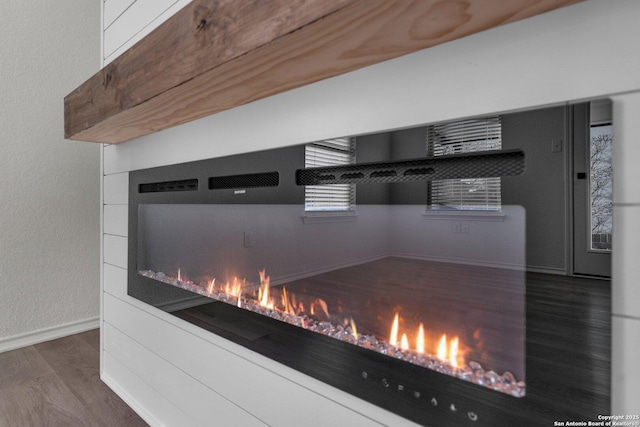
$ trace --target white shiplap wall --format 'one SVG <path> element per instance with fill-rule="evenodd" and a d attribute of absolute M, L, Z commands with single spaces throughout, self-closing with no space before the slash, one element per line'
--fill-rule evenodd
<path fill-rule="evenodd" d="M 640 212 L 640 187 L 637 183 L 640 133 L 634 119 L 640 115 L 640 56 L 635 54 L 640 36 L 637 18 L 640 14 L 640 1 L 618 0 L 613 8 L 607 0 L 593 0 L 300 88 L 116 146 L 103 147 L 104 174 L 103 379 L 153 425 L 227 425 L 318 426 L 337 425 L 360 426 L 410 426 L 414 424 L 128 297 L 126 293 L 126 279 L 128 171 L 334 137 L 414 126 L 432 122 L 610 96 L 614 101 L 615 165 L 615 197 L 614 262 L 613 413 L 640 413 L 640 371 L 634 357 L 640 350 L 640 288 L 633 280 L 640 276 L 640 239 L 636 239 Z M 143 5 L 154 1 L 105 0 L 105 46 L 113 42 L 109 31 L 122 19 L 129 33 L 141 35 L 170 15 L 167 8 L 158 18 L 158 10 Z M 106 62 L 131 45 L 131 39 L 107 57 Z M 173 11 L 187 2 L 175 2 L 169 10 Z M 118 10 L 106 12 L 110 2 Z M 339 93 L 342 103 L 333 101 Z"/>
<path fill-rule="evenodd" d="M 189 0 L 103 0 L 103 66 L 109 63 L 171 16 L 191 1 Z"/>

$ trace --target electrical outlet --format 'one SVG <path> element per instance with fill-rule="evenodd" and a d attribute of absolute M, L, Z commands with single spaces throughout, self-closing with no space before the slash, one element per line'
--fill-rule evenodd
<path fill-rule="evenodd" d="M 459 231 L 463 234 L 469 234 L 470 232 L 470 224 L 467 222 L 463 222 L 460 227 L 461 231 Z"/>
<path fill-rule="evenodd" d="M 461 223 L 459 222 L 454 222 L 453 226 L 453 230 L 454 234 L 458 234 L 461 233 Z"/>

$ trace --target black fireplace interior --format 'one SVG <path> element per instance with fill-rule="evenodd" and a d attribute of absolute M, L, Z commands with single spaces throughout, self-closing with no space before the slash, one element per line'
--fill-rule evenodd
<path fill-rule="evenodd" d="M 296 146 L 131 172 L 130 176 L 129 253 L 129 295 L 331 385 L 425 426 L 500 425 L 550 425 L 554 420 L 586 418 L 580 403 L 588 401 L 590 410 L 606 413 L 608 390 L 589 390 L 577 397 L 577 405 L 559 405 L 553 401 L 567 396 L 549 385 L 563 379 L 545 379 L 545 373 L 530 370 L 542 360 L 553 361 L 560 356 L 537 350 L 535 325 L 544 324 L 549 316 L 535 314 L 545 288 L 555 288 L 561 279 L 526 273 L 528 211 L 504 197 L 499 210 L 476 213 L 426 209 L 427 196 L 432 180 L 501 176 L 504 188 L 518 188 L 529 167 L 527 150 L 512 142 L 507 150 L 438 157 L 427 156 L 420 138 L 382 139 L 375 135 L 357 138 L 355 165 L 305 168 L 305 145 Z M 305 187 L 317 184 L 355 188 L 355 204 L 344 210 L 309 209 Z M 592 352 L 585 373 L 608 376 L 608 362 Z M 607 293 L 598 294 L 597 314 L 607 321 Z M 610 332 L 606 323 L 596 345 L 605 354 Z M 582 296 L 583 282 L 571 282 L 571 291 Z M 585 286 L 589 293 L 604 286 L 599 282 Z M 583 302 L 567 312 L 594 308 Z M 566 390 L 580 387 L 567 382 Z M 406 130 L 405 135 L 417 134 L 416 130 Z M 592 336 L 579 345 L 591 344 Z"/>

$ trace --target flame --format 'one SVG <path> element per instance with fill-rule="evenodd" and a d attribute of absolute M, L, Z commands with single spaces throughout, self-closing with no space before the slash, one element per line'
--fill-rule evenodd
<path fill-rule="evenodd" d="M 282 303 L 283 308 L 284 307 L 283 311 L 288 314 L 294 315 L 298 315 L 298 312 L 296 312 L 296 300 L 295 295 L 290 296 L 288 295 L 285 287 L 283 286 L 281 299 Z"/>
<path fill-rule="evenodd" d="M 437 358 L 443 361 L 447 359 L 447 339 L 446 334 L 443 334 L 441 338 L 438 346 L 436 356 L 437 354 Z"/>
<path fill-rule="evenodd" d="M 260 278 L 261 286 L 259 290 L 259 304 L 264 307 L 271 309 L 274 309 L 274 304 L 269 295 L 270 281 L 270 277 L 265 275 L 265 270 L 261 270 L 259 274 L 260 274 Z"/>
<path fill-rule="evenodd" d="M 317 298 L 311 305 L 310 309 L 311 315 L 315 315 L 318 310 L 315 308 L 318 308 L 325 314 L 328 319 L 329 317 L 329 313 L 327 303 L 323 300 L 319 298 Z"/>
<path fill-rule="evenodd" d="M 401 342 L 401 349 L 404 350 L 409 350 L 409 342 L 406 334 L 403 333 L 402 335 Z"/>
<path fill-rule="evenodd" d="M 426 334 L 424 324 L 420 322 L 415 338 L 415 348 L 411 348 L 407 334 L 400 330 L 400 320 L 398 312 L 396 312 L 391 327 L 391 331 L 389 337 L 389 344 L 399 348 L 404 351 L 414 351 L 419 354 L 423 354 L 427 351 L 426 346 Z M 448 363 L 451 367 L 458 368 L 464 365 L 464 361 L 461 350 L 459 337 L 455 336 L 449 340 L 446 334 L 442 334 L 435 350 L 436 357 L 442 362 Z M 400 340 L 397 339 L 400 334 Z"/>
<path fill-rule="evenodd" d="M 396 310 L 392 323 L 388 343 L 393 346 L 403 351 L 410 351 L 420 354 L 428 353 L 435 356 L 442 362 L 454 368 L 460 368 L 465 365 L 464 350 L 457 335 L 448 340 L 447 333 L 441 335 L 436 348 L 427 349 L 427 336 L 429 332 L 425 330 L 424 324 L 420 322 L 415 336 L 415 348 L 411 348 L 409 338 L 406 332 L 400 330 L 400 321 L 399 312 Z M 311 302 L 303 302 L 294 294 L 287 292 L 286 288 L 282 286 L 279 298 L 275 298 L 271 295 L 270 278 L 264 269 L 259 272 L 260 284 L 256 301 L 255 293 L 251 292 L 244 302 L 248 304 L 250 300 L 255 301 L 260 306 L 293 316 L 299 316 L 308 310 L 312 316 L 323 315 L 330 319 L 328 305 L 323 299 L 317 298 Z M 236 305 L 243 308 L 242 292 L 247 280 L 239 280 L 235 276 L 233 281 L 217 285 L 215 277 L 203 285 L 209 294 L 214 295 L 218 291 L 237 298 Z M 352 336 L 358 341 L 358 333 L 355 318 L 344 318 L 343 326 L 350 325 Z M 181 268 L 177 270 L 178 281 L 182 281 Z M 476 330 L 473 335 L 474 339 L 479 339 L 480 331 Z M 382 320 L 382 316 L 378 315 L 378 319 Z M 341 312 L 340 307 L 337 312 Z M 436 353 L 431 353 L 434 349 Z M 276 288 L 275 292 L 279 292 Z"/>
<path fill-rule="evenodd" d="M 282 304 L 284 307 L 284 311 L 287 313 L 289 313 L 290 308 L 289 307 L 289 301 L 287 295 L 286 288 L 283 287 L 283 289 L 281 299 Z"/>
<path fill-rule="evenodd" d="M 456 335 L 451 341 L 450 343 L 449 354 L 449 364 L 453 367 L 458 367 L 458 355 L 459 339 Z"/>
<path fill-rule="evenodd" d="M 424 354 L 425 350 L 425 344 L 424 327 L 422 323 L 420 323 L 418 332 L 416 340 L 416 351 L 421 354 Z"/>
<path fill-rule="evenodd" d="M 357 339 L 358 337 L 357 329 L 356 326 L 355 322 L 353 318 L 350 318 L 350 323 L 352 331 L 352 333 L 353 337 Z"/>
<path fill-rule="evenodd" d="M 289 299 L 290 314 L 296 315 L 296 316 L 301 314 L 304 310 L 304 306 L 301 302 L 297 301 L 295 294 L 292 294 Z"/>
<path fill-rule="evenodd" d="M 260 282 L 262 283 L 269 280 L 269 278 L 270 277 L 266 276 L 266 270 L 264 269 L 260 271 L 259 272 Z"/>
<path fill-rule="evenodd" d="M 392 325 L 390 334 L 389 343 L 397 347 L 398 341 L 399 318 L 399 317 L 398 313 L 396 312 Z"/>
<path fill-rule="evenodd" d="M 455 368 L 461 367 L 464 363 L 461 356 L 459 337 L 455 336 L 448 342 L 446 334 L 443 334 L 440 339 L 437 351 L 437 358 L 442 361 L 446 361 L 451 366 Z"/>
<path fill-rule="evenodd" d="M 237 297 L 241 292 L 242 288 L 242 283 L 238 281 L 237 277 L 234 277 L 233 283 L 231 283 L 227 282 L 224 286 L 223 292 L 229 295 Z"/>

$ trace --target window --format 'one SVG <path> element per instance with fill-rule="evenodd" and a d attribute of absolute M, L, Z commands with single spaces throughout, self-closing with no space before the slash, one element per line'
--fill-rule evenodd
<path fill-rule="evenodd" d="M 612 164 L 612 148 L 613 140 L 611 123 L 606 123 L 591 124 L 590 131 L 590 144 L 589 148 L 590 166 L 589 180 L 590 194 L 591 240 L 591 249 L 595 251 L 611 251 L 612 245 L 612 215 L 613 211 L 612 192 L 613 169 Z"/>
<path fill-rule="evenodd" d="M 500 116 L 486 118 L 460 121 L 428 126 L 427 134 L 427 155 L 432 156 L 439 156 L 493 150 L 500 150 L 502 146 Z M 427 194 L 427 210 L 468 210 L 499 211 L 501 207 L 501 181 L 500 177 L 487 178 L 435 180 L 429 182 Z"/>
<path fill-rule="evenodd" d="M 334 184 L 330 185 L 323 185 L 305 186 L 305 212 L 346 212 L 355 210 L 355 184 Z M 305 168 L 352 164 L 355 163 L 355 138 L 345 137 L 315 142 L 305 145 Z"/>

